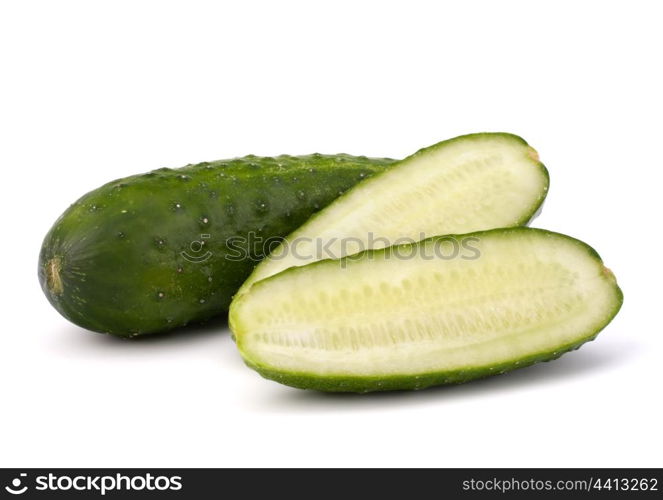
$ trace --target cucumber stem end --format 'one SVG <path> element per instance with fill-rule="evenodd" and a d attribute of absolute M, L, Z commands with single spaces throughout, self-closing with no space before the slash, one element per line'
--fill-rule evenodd
<path fill-rule="evenodd" d="M 63 291 L 63 285 L 61 277 L 62 262 L 60 256 L 55 256 L 47 261 L 45 267 L 48 291 L 55 295 L 60 295 Z"/>
<path fill-rule="evenodd" d="M 530 146 L 529 147 L 528 152 L 528 156 L 534 160 L 535 161 L 540 161 L 540 158 L 538 153 L 535 149 Z"/>

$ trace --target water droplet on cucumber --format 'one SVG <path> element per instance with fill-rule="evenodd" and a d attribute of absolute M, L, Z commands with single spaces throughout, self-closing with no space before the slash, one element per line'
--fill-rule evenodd
<path fill-rule="evenodd" d="M 257 212 L 260 213 L 264 213 L 268 211 L 268 205 L 266 201 L 262 200 L 260 200 L 257 204 Z"/>

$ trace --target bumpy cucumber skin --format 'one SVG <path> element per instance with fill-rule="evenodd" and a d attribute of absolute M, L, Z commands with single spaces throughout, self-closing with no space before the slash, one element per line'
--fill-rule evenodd
<path fill-rule="evenodd" d="M 313 154 L 304 156 L 248 157 L 191 165 L 177 169 L 162 169 L 113 181 L 83 196 L 61 215 L 44 239 L 39 259 L 38 275 L 43 290 L 49 301 L 66 318 L 85 329 L 127 337 L 164 331 L 193 322 L 205 320 L 227 310 L 232 296 L 265 253 L 258 247 L 250 249 L 251 244 L 228 239 L 246 237 L 251 232 L 264 239 L 284 237 L 352 186 L 395 163 L 392 159 Z M 251 259 L 230 260 L 226 257 L 237 256 L 241 250 Z"/>
<path fill-rule="evenodd" d="M 538 152 L 528 144 L 526 140 L 515 134 L 503 132 L 481 132 L 458 136 L 421 149 L 392 166 L 397 168 L 398 164 L 420 156 L 426 155 L 438 149 L 443 148 L 456 142 L 479 141 L 485 137 L 494 138 L 498 137 L 508 141 L 513 141 L 529 148 L 529 155 L 533 163 L 533 167 L 537 169 L 543 180 L 543 187 L 540 194 L 520 218 L 503 225 L 503 227 L 515 227 L 528 225 L 540 213 L 549 190 L 550 182 L 549 172 L 545 166 L 539 159 Z M 269 258 L 265 262 L 258 265 L 238 291 L 237 296 L 245 294 L 256 281 L 255 277 L 259 271 L 259 266 L 264 265 L 268 262 Z M 321 210 L 310 217 L 304 226 L 297 228 L 294 234 L 289 235 L 284 239 L 292 241 L 304 231 L 307 225 L 323 215 L 326 210 Z M 342 203 L 344 198 L 351 193 L 348 191 L 336 199 L 333 203 Z M 372 176 L 372 181 L 376 181 L 382 172 Z"/>
<path fill-rule="evenodd" d="M 623 303 L 623 294 L 611 272 L 606 267 L 606 272 L 613 285 L 616 299 L 614 308 L 607 313 L 602 324 L 592 331 L 587 332 L 575 341 L 559 347 L 553 350 L 540 352 L 506 362 L 460 370 L 441 371 L 414 375 L 364 376 L 342 376 L 338 375 L 324 376 L 311 373 L 280 371 L 253 360 L 243 352 L 240 339 L 237 343 L 245 364 L 256 371 L 264 378 L 297 388 L 328 392 L 366 393 L 379 391 L 420 390 L 435 386 L 459 384 L 494 375 L 501 374 L 541 362 L 551 361 L 568 352 L 579 349 L 585 343 L 594 340 L 601 331 L 609 324 L 619 311 Z M 603 265 L 601 257 L 591 246 L 570 236 L 542 229 L 516 227 L 514 228 L 500 228 L 461 235 L 448 235 L 443 238 L 453 237 L 457 238 L 476 237 L 480 238 L 488 234 L 512 234 L 520 231 L 537 232 L 556 238 L 564 238 L 576 244 L 591 256 L 598 264 Z M 368 250 L 340 260 L 360 261 L 363 254 L 374 254 L 388 252 L 389 248 L 377 250 Z M 230 310 L 229 320 L 231 330 L 237 331 L 239 322 L 234 313 L 234 303 Z M 273 280 L 286 273 L 301 272 L 302 268 L 290 268 L 262 281 Z M 306 268 L 319 265 L 327 265 L 329 259 L 307 264 Z M 422 241 L 433 240 L 441 237 L 433 237 Z"/>

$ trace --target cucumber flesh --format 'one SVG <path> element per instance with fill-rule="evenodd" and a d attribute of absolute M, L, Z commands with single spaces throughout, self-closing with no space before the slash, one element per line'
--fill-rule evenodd
<path fill-rule="evenodd" d="M 612 320 L 622 304 L 622 295 L 614 277 L 591 247 L 573 238 L 544 230 L 520 227 L 487 231 L 458 236 L 434 237 L 418 243 L 370 251 L 339 260 L 327 260 L 285 271 L 255 284 L 248 293 L 236 299 L 230 307 L 230 324 L 245 362 L 267 378 L 296 387 L 330 391 L 366 392 L 379 390 L 418 389 L 437 384 L 458 383 L 555 358 L 593 338 Z M 454 247 L 471 249 L 452 258 Z"/>
<path fill-rule="evenodd" d="M 338 258 L 371 248 L 381 248 L 409 240 L 413 242 L 435 235 L 468 233 L 475 231 L 526 224 L 536 212 L 547 194 L 549 177 L 535 150 L 520 137 L 505 133 L 481 133 L 457 137 L 421 150 L 382 173 L 360 184 L 313 217 L 287 238 L 285 243 L 276 248 L 268 258 L 261 262 L 239 291 L 244 294 L 253 283 L 291 267 L 303 265 L 326 258 Z"/>

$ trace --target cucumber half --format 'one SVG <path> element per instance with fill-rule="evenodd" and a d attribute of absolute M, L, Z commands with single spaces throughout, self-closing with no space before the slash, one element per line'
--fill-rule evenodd
<path fill-rule="evenodd" d="M 549 184 L 549 176 L 536 151 L 520 137 L 506 133 L 479 133 L 457 137 L 421 150 L 374 177 L 361 183 L 314 216 L 292 234 L 263 261 L 259 264 L 240 290 L 239 294 L 245 293 L 253 283 L 291 267 L 303 265 L 327 258 L 339 258 L 371 248 L 382 248 L 407 241 L 418 241 L 434 235 L 467 233 L 482 230 L 523 225 L 529 221 L 545 199 Z"/>
<path fill-rule="evenodd" d="M 230 324 L 245 362 L 265 377 L 291 386 L 327 391 L 358 392 L 425 388 L 433 385 L 463 382 L 554 358 L 591 340 L 612 320 L 622 304 L 622 295 L 614 277 L 591 247 L 576 239 L 544 230 L 520 227 L 432 238 L 420 242 L 360 253 L 340 260 L 327 260 L 288 270 L 253 285 L 250 291 L 233 302 L 230 312 Z"/>

